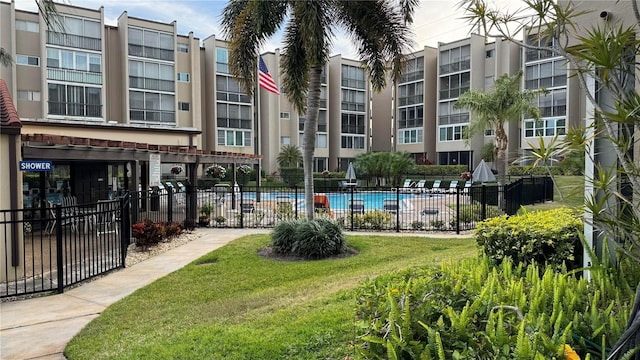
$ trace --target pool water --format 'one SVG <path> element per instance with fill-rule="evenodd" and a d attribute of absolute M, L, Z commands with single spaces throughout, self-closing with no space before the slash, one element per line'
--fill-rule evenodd
<path fill-rule="evenodd" d="M 398 197 L 395 192 L 379 192 L 357 192 L 353 193 L 353 200 L 363 200 L 365 210 L 382 210 L 385 199 L 394 200 Z M 348 209 L 352 194 L 342 192 L 340 193 L 322 193 L 328 197 L 331 210 Z M 304 193 L 293 193 L 261 193 L 261 198 L 264 199 L 282 201 L 297 201 L 299 208 L 304 207 Z M 412 199 L 416 196 L 413 194 L 398 194 L 401 205 L 405 199 Z M 243 198 L 251 199 L 255 199 L 255 193 L 243 193 Z"/>

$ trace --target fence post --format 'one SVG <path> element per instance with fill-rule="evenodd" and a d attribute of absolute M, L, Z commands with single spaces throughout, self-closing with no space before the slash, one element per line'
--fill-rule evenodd
<path fill-rule="evenodd" d="M 121 267 L 124 268 L 126 263 L 127 250 L 129 243 L 130 236 L 129 232 L 131 228 L 128 218 L 128 212 L 124 203 L 129 201 L 129 194 L 127 193 L 124 197 L 120 198 L 119 204 L 120 224 L 121 255 Z"/>
<path fill-rule="evenodd" d="M 396 187 L 396 202 L 397 206 L 396 211 L 396 232 L 399 232 L 400 230 L 400 208 L 401 210 L 400 201 L 400 196 L 399 187 Z"/>
<path fill-rule="evenodd" d="M 353 204 L 354 188 L 353 186 L 349 186 L 350 190 L 350 200 L 348 206 L 348 208 L 350 212 L 351 221 L 351 225 L 350 227 L 351 231 L 354 231 L 354 217 Z"/>
<path fill-rule="evenodd" d="M 242 185 L 239 186 L 240 204 L 240 213 L 239 211 L 240 217 L 240 228 L 244 228 L 244 214 L 242 206 L 243 200 L 243 192 L 244 186 Z"/>
<path fill-rule="evenodd" d="M 167 204 L 167 223 L 170 224 L 173 222 L 173 187 L 169 186 L 167 186 L 167 197 L 168 195 Z"/>
<path fill-rule="evenodd" d="M 298 197 L 298 189 L 297 185 L 294 185 L 294 194 L 295 194 L 294 198 L 295 218 L 297 221 L 298 217 L 298 202 L 299 204 Z M 305 201 L 306 204 L 306 198 L 304 201 Z"/>
<path fill-rule="evenodd" d="M 57 273 L 57 280 L 58 284 L 57 288 L 59 294 L 64 292 L 64 274 L 63 253 L 62 230 L 62 216 L 61 205 L 57 204 L 55 209 L 56 217 L 56 251 Z"/>
<path fill-rule="evenodd" d="M 481 190 L 481 219 L 484 220 L 486 219 L 486 186 L 483 182 Z M 499 192 L 499 188 L 498 186 L 498 190 Z"/>
<path fill-rule="evenodd" d="M 457 186 L 456 189 L 456 234 L 460 234 L 460 190 Z"/>

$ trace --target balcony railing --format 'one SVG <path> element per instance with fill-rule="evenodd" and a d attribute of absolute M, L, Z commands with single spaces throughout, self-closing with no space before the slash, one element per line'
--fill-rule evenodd
<path fill-rule="evenodd" d="M 50 80 L 56 80 L 68 82 L 72 82 L 94 84 L 102 84 L 102 74 L 98 73 L 82 71 L 68 69 L 52 68 L 47 68 L 47 78 Z"/>
<path fill-rule="evenodd" d="M 438 118 L 438 124 L 441 125 L 457 124 L 462 123 L 468 123 L 469 121 L 469 114 L 467 113 L 461 113 L 463 114 L 441 115 Z"/>
<path fill-rule="evenodd" d="M 48 113 L 51 115 L 76 116 L 81 117 L 92 117 L 101 118 L 102 116 L 101 110 L 103 105 L 95 105 L 83 103 L 67 102 L 62 102 L 48 101 Z"/>
<path fill-rule="evenodd" d="M 440 68 L 440 73 L 441 75 L 453 72 L 468 70 L 470 69 L 470 59 L 465 59 L 467 60 L 462 60 L 458 62 L 455 62 L 447 64 L 440 65 L 439 70 Z"/>
<path fill-rule="evenodd" d="M 418 70 L 420 71 L 416 71 L 404 74 L 401 76 L 400 83 L 415 81 L 424 79 L 424 70 Z"/>
<path fill-rule="evenodd" d="M 409 105 L 416 104 L 420 104 L 424 102 L 423 99 L 424 95 L 423 94 L 420 94 L 412 96 L 400 97 L 398 100 L 399 106 Z"/>
<path fill-rule="evenodd" d="M 129 44 L 128 48 L 130 56 L 134 56 L 150 58 L 169 61 L 174 61 L 174 50 L 170 50 L 152 47 L 133 44 Z"/>
<path fill-rule="evenodd" d="M 175 82 L 173 81 L 150 78 L 131 76 L 129 76 L 129 88 L 135 88 L 153 90 L 172 92 L 175 92 Z"/>
<path fill-rule="evenodd" d="M 142 109 L 130 109 L 130 120 L 133 121 L 158 122 L 159 123 L 175 123 L 175 111 L 146 110 Z"/>
<path fill-rule="evenodd" d="M 47 31 L 47 44 L 58 45 L 69 47 L 92 50 L 101 51 L 101 38 L 96 38 L 69 34 L 56 32 L 52 31 Z"/>

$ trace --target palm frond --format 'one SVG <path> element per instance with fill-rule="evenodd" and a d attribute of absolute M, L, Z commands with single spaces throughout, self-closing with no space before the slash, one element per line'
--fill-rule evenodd
<path fill-rule="evenodd" d="M 38 10 L 42 17 L 46 25 L 48 30 L 59 32 L 65 32 L 64 25 L 62 20 L 58 15 L 56 4 L 53 0 L 36 0 Z"/>
<path fill-rule="evenodd" d="M 13 62 L 13 59 L 10 53 L 4 48 L 0 48 L 0 64 L 1 64 L 6 67 L 12 66 Z"/>
<path fill-rule="evenodd" d="M 306 98 L 309 82 L 309 63 L 307 60 L 307 52 L 303 45 L 302 39 L 303 35 L 295 18 L 292 18 L 285 29 L 284 42 L 284 50 L 281 58 L 281 62 L 283 89 L 289 100 L 294 106 L 297 112 L 301 114 L 306 113 Z"/>

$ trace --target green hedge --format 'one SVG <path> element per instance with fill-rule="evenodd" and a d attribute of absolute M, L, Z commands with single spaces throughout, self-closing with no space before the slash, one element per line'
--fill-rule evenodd
<path fill-rule="evenodd" d="M 507 175 L 516 176 L 522 176 L 537 175 L 548 176 L 547 167 L 535 167 L 527 171 L 527 166 L 509 166 L 507 171 Z M 559 167 L 555 166 L 551 166 L 549 169 L 551 173 L 555 176 L 564 175 L 563 170 Z"/>
<path fill-rule="evenodd" d="M 443 265 L 439 268 L 415 269 L 366 281 L 356 292 L 356 347 L 363 358 L 370 359 L 564 359 L 564 345 L 569 344 L 584 360 L 587 353 L 594 359 L 606 358 L 600 349 L 600 345 L 610 348 L 623 332 L 630 312 L 634 292 L 627 287 L 618 285 L 612 272 L 593 272 L 592 282 L 555 272 L 550 268 L 541 271 L 535 264 L 528 267 L 505 261 L 495 269 L 488 258 L 482 257 Z"/>
<path fill-rule="evenodd" d="M 290 167 L 288 168 L 281 168 L 280 170 L 282 181 L 286 183 L 287 185 L 292 187 L 299 185 L 304 182 L 304 168 Z"/>
<path fill-rule="evenodd" d="M 406 177 L 417 176 L 421 177 L 432 176 L 442 176 L 460 178 L 462 173 L 468 171 L 467 165 L 415 165 L 409 172 Z"/>
<path fill-rule="evenodd" d="M 564 207 L 545 211 L 530 212 L 515 216 L 501 216 L 488 219 L 478 224 L 474 233 L 476 241 L 482 248 L 484 253 L 498 263 L 509 257 L 513 262 L 534 263 L 542 266 L 546 263 L 557 269 L 561 268 L 564 262 L 569 269 L 581 267 L 582 246 L 579 237 L 583 230 L 583 223 L 577 210 Z"/>

